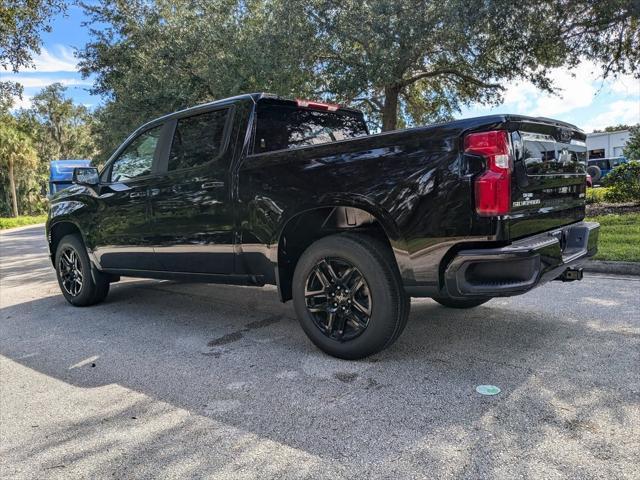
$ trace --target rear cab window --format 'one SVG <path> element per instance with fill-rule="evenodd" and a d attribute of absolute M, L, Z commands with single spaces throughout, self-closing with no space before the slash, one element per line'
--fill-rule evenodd
<path fill-rule="evenodd" d="M 270 99 L 263 99 L 258 102 L 256 110 L 257 114 L 253 153 L 263 153 L 315 145 L 350 139 L 369 134 L 363 117 L 360 112 L 343 109 L 339 109 L 334 111 L 316 108 L 299 106 L 296 102 Z"/>
<path fill-rule="evenodd" d="M 178 119 L 170 150 L 168 162 L 168 172 L 200 166 L 215 161 L 223 153 L 225 145 L 225 132 L 229 115 L 229 109 L 225 108 Z"/>

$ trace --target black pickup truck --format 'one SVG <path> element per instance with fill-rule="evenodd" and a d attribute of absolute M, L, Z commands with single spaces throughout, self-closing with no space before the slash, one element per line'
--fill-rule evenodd
<path fill-rule="evenodd" d="M 498 297 L 522 294 L 549 280 L 581 280 L 580 263 L 596 252 L 599 224 L 585 222 L 586 135 L 574 126 L 549 119 L 509 115 L 497 115 L 370 135 L 360 111 L 318 102 L 285 99 L 262 93 L 244 95 L 179 111 L 144 124 L 118 148 L 102 170 L 81 167 L 74 171 L 74 186 L 52 198 L 46 231 L 49 249 L 63 295 L 72 305 L 83 306 L 103 301 L 111 283 L 124 276 L 249 285 L 276 284 L 282 301 L 292 299 L 303 330 L 318 347 L 333 356 L 351 359 L 365 357 L 389 346 L 402 332 L 408 317 L 411 297 L 430 297 L 446 307 L 471 308 Z"/>

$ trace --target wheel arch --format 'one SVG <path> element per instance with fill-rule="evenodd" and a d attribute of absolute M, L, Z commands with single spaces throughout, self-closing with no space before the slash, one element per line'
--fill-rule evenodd
<path fill-rule="evenodd" d="M 48 240 L 50 256 L 52 262 L 55 267 L 55 254 L 60 240 L 65 236 L 71 234 L 78 234 L 85 245 L 86 245 L 81 231 L 77 224 L 70 220 L 65 219 L 63 220 L 59 220 L 49 227 Z"/>
<path fill-rule="evenodd" d="M 280 297 L 283 302 L 292 299 L 292 279 L 298 261 L 303 252 L 315 241 L 329 235 L 346 231 L 359 232 L 376 237 L 391 249 L 394 255 L 397 267 L 402 271 L 402 257 L 397 246 L 403 244 L 398 233 L 395 223 L 378 212 L 366 207 L 339 204 L 320 206 L 302 211 L 289 218 L 280 230 L 277 243 L 278 247 L 277 252 L 276 280 Z"/>

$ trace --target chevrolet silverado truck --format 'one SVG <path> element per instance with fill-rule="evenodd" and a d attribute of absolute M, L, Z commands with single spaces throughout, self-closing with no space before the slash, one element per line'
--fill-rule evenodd
<path fill-rule="evenodd" d="M 348 359 L 364 358 L 391 345 L 403 331 L 409 314 L 411 297 L 429 297 L 446 307 L 471 309 L 496 297 L 520 295 L 550 280 L 581 280 L 581 263 L 596 252 L 599 224 L 585 222 L 586 135 L 576 127 L 554 120 L 513 115 L 495 115 L 370 135 L 362 112 L 325 103 L 285 99 L 261 93 L 239 96 L 190 108 L 158 118 L 138 128 L 114 153 L 102 169 L 76 168 L 73 186 L 52 198 L 46 229 L 49 250 L 63 296 L 74 306 L 88 306 L 106 299 L 110 284 L 123 276 L 259 286 L 276 284 L 282 302 L 292 299 L 302 328 L 314 344 L 330 355 Z"/>

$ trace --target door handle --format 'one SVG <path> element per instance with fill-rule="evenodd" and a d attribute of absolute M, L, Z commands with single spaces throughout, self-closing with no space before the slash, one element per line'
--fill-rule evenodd
<path fill-rule="evenodd" d="M 132 192 L 129 194 L 130 198 L 139 198 L 146 197 L 148 193 L 144 192 Z"/>
<path fill-rule="evenodd" d="M 208 181 L 210 182 L 205 182 L 201 184 L 201 189 L 206 190 L 206 189 L 223 188 L 224 186 L 224 182 L 220 181 Z"/>

